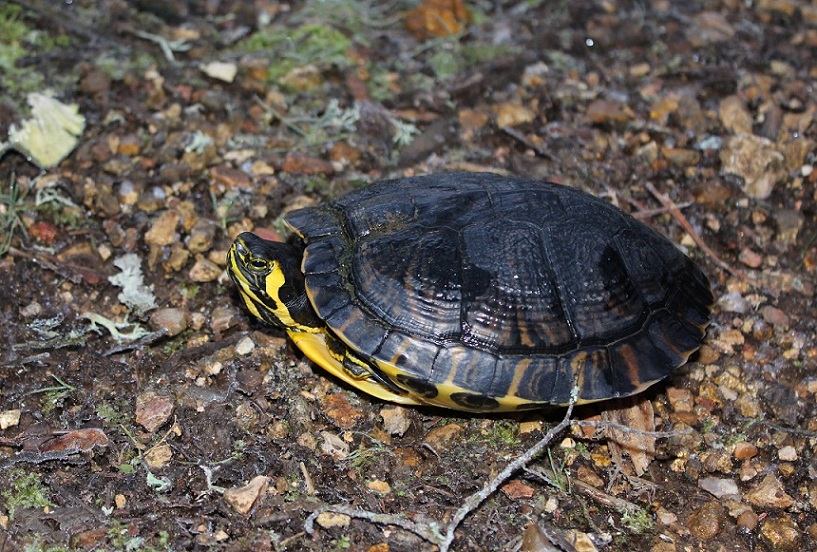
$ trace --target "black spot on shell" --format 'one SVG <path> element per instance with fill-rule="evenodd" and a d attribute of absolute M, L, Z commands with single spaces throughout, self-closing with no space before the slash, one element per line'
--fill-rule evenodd
<path fill-rule="evenodd" d="M 453 402 L 467 409 L 486 411 L 497 409 L 500 405 L 496 399 L 477 394 L 465 393 L 452 393 L 450 397 Z"/>
<path fill-rule="evenodd" d="M 422 379 L 403 374 L 398 374 L 395 379 L 398 384 L 408 388 L 422 397 L 429 399 L 437 397 L 439 393 L 436 386 Z"/>

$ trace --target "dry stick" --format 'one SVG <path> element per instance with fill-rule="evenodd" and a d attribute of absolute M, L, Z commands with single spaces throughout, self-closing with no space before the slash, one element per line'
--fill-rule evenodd
<path fill-rule="evenodd" d="M 651 182 L 646 182 L 645 185 L 650 192 L 664 207 L 668 209 L 671 215 L 678 221 L 700 249 L 711 258 L 716 265 L 733 275 L 742 279 L 748 279 L 748 275 L 744 272 L 731 266 L 719 258 L 715 252 L 707 246 L 694 229 L 686 218 L 671 199 L 656 189 Z"/>
<path fill-rule="evenodd" d="M 340 505 L 325 505 L 313 511 L 308 517 L 304 525 L 305 532 L 311 535 L 314 531 L 314 522 L 320 514 L 329 511 L 347 515 L 354 518 L 364 519 L 376 524 L 397 526 L 410 532 L 431 543 L 439 545 L 439 552 L 448 552 L 454 540 L 454 532 L 466 516 L 474 510 L 518 470 L 523 468 L 545 448 L 558 435 L 572 423 L 571 417 L 579 390 L 576 386 L 573 391 L 563 420 L 549 431 L 542 439 L 511 463 L 501 472 L 485 485 L 483 489 L 469 496 L 454 515 L 446 530 L 446 536 L 441 535 L 438 524 L 434 521 L 426 521 L 416 522 L 401 514 L 381 514 Z"/>
<path fill-rule="evenodd" d="M 340 505 L 326 505 L 315 510 L 309 515 L 304 525 L 305 532 L 311 535 L 314 531 L 314 522 L 320 514 L 329 511 L 346 515 L 353 518 L 364 519 L 376 524 L 397 526 L 410 532 L 431 543 L 439 543 L 442 537 L 435 522 L 424 522 L 420 523 L 413 521 L 402 514 L 381 514 Z"/>
<path fill-rule="evenodd" d="M 474 510 L 518 470 L 524 467 L 534 458 L 540 454 L 551 441 L 572 423 L 570 418 L 578 395 L 578 387 L 574 387 L 570 402 L 563 420 L 549 431 L 542 439 L 515 460 L 506 466 L 506 468 L 486 484 L 484 488 L 468 497 L 454 515 L 447 528 L 445 539 L 440 545 L 440 552 L 447 552 L 454 540 L 454 532 L 466 516 Z"/>

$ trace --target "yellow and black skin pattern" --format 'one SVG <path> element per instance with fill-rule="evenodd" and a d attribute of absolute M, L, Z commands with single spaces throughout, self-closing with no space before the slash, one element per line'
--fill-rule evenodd
<path fill-rule="evenodd" d="M 290 212 L 285 220 L 301 240 L 297 245 L 269 242 L 249 233 L 239 235 L 228 253 L 228 271 L 251 315 L 286 331 L 295 344 L 315 363 L 357 388 L 380 399 L 411 405 L 431 405 L 472 412 L 514 411 L 568 403 L 576 386 L 579 403 L 632 395 L 666 377 L 702 345 L 713 299 L 706 275 L 666 238 L 604 201 L 568 186 L 484 173 L 445 173 L 427 176 L 387 180 L 340 197 L 324 205 Z"/>

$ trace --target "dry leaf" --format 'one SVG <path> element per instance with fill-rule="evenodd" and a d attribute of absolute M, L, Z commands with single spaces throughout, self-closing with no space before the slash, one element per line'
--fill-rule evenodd
<path fill-rule="evenodd" d="M 655 437 L 650 436 L 611 427 L 607 429 L 608 440 L 608 446 L 616 465 L 623 466 L 623 453 L 627 452 L 632 462 L 636 475 L 640 476 L 645 472 L 655 453 Z M 637 395 L 620 400 L 620 408 L 605 410 L 602 414 L 603 421 L 616 423 L 637 430 L 650 432 L 655 431 L 655 419 L 652 402 Z"/>

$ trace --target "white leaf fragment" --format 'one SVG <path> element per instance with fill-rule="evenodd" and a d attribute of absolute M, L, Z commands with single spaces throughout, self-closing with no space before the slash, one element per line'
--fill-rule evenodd
<path fill-rule="evenodd" d="M 122 292 L 118 296 L 119 301 L 131 309 L 132 313 L 137 317 L 157 307 L 156 299 L 153 294 L 153 286 L 145 285 L 139 258 L 136 254 L 131 253 L 117 259 L 112 263 L 122 271 L 108 278 L 111 284 L 122 288 Z"/>
<path fill-rule="evenodd" d="M 48 169 L 58 164 L 75 148 L 85 127 L 85 118 L 80 114 L 76 104 L 65 104 L 45 94 L 32 93 L 27 96 L 27 101 L 31 108 L 31 118 L 24 120 L 19 128 L 12 125 L 9 130 L 9 147 L 14 148 L 41 168 Z"/>

